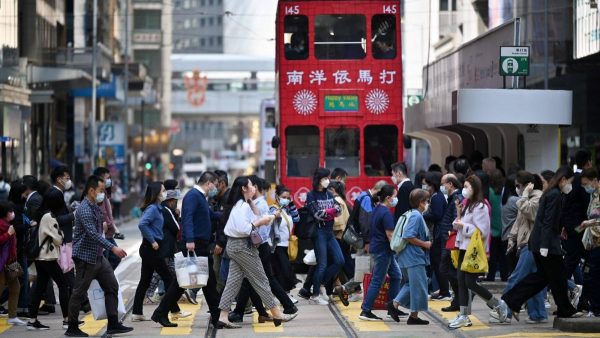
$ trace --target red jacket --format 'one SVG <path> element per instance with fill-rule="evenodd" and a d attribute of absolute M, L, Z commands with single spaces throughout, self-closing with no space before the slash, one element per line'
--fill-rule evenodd
<path fill-rule="evenodd" d="M 8 234 L 8 230 L 11 225 L 4 219 L 0 219 L 0 246 L 2 246 L 8 241 L 10 241 L 9 256 L 7 262 L 14 262 L 17 258 L 17 243 L 16 238 L 14 233 L 12 236 Z"/>

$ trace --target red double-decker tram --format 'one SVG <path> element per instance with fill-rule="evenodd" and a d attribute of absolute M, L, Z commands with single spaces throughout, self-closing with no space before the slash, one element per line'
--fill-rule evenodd
<path fill-rule="evenodd" d="M 277 55 L 277 132 L 281 142 L 278 152 L 277 170 L 280 181 L 294 191 L 294 200 L 298 206 L 304 206 L 307 191 L 311 191 L 313 171 L 321 166 L 332 170 L 337 167 L 345 169 L 349 174 L 346 185 L 347 197 L 352 201 L 358 192 L 372 186 L 376 181 L 391 176 L 391 164 L 402 158 L 402 85 L 400 19 L 400 1 L 334 1 L 290 1 L 280 0 L 278 6 L 276 29 Z"/>

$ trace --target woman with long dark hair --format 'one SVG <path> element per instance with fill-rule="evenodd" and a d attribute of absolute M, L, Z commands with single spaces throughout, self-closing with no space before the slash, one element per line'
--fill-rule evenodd
<path fill-rule="evenodd" d="M 3 271 L 0 272 L 0 294 L 3 293 L 6 288 L 8 288 L 8 319 L 7 323 L 11 325 L 22 326 L 26 324 L 17 317 L 17 306 L 20 288 L 20 284 L 18 278 L 11 278 L 6 270 L 5 266 L 17 260 L 17 247 L 16 232 L 14 228 L 10 223 L 14 218 L 14 208 L 11 202 L 4 201 L 0 201 L 0 248 L 7 251 L 8 257 L 2 257 L 4 261 Z"/>
<path fill-rule="evenodd" d="M 278 185 L 275 190 L 275 203 L 270 206 L 270 213 L 273 214 L 280 210 L 279 216 L 274 223 L 272 232 L 274 236 L 273 244 L 275 248 L 272 254 L 272 260 L 273 272 L 275 277 L 286 292 L 293 290 L 296 284 L 296 276 L 291 265 L 288 253 L 289 243 L 290 239 L 294 232 L 294 224 L 300 222 L 300 216 L 292 200 L 291 191 L 286 187 L 282 185 Z"/>
<path fill-rule="evenodd" d="M 502 296 L 506 306 L 512 310 L 514 319 L 519 320 L 519 312 L 523 303 L 549 286 L 557 306 L 557 317 L 572 318 L 580 317 L 584 314 L 577 311 L 569 301 L 567 283 L 568 278 L 561 243 L 561 228 L 560 224 L 561 214 L 561 206 L 564 195 L 571 193 L 574 171 L 566 165 L 557 170 L 554 176 L 549 182 L 540 200 L 538 210 L 533 228 L 528 241 L 528 248 L 533 254 L 537 270 L 526 277 Z"/>
<path fill-rule="evenodd" d="M 135 295 L 132 314 L 132 321 L 145 321 L 150 320 L 143 315 L 143 303 L 144 297 L 151 282 L 153 273 L 156 271 L 160 276 L 166 285 L 170 285 L 173 277 L 170 272 L 166 261 L 160 257 L 159 251 L 162 245 L 164 234 L 164 218 L 162 212 L 163 207 L 161 204 L 166 198 L 166 190 L 161 182 L 152 182 L 147 185 L 142 208 L 143 214 L 138 226 L 143 238 L 139 251 L 142 262 L 140 280 Z M 171 327 L 177 325 L 169 322 L 168 318 L 162 318 L 159 323 L 163 326 Z"/>
<path fill-rule="evenodd" d="M 344 257 L 340 247 L 334 236 L 333 227 L 335 217 L 339 216 L 341 212 L 341 207 L 335 200 L 333 194 L 327 190 L 330 183 L 330 170 L 323 168 L 318 168 L 313 175 L 313 190 L 308 193 L 306 201 L 306 207 L 314 218 L 316 225 L 315 233 L 313 239 L 314 247 L 317 263 L 313 277 L 313 294 L 309 301 L 314 304 L 321 305 L 328 305 L 329 301 L 320 296 L 320 289 L 321 283 L 325 285 L 327 295 L 333 295 L 333 280 L 340 270 L 344 263 Z"/>
<path fill-rule="evenodd" d="M 250 237 L 252 232 L 262 226 L 270 225 L 274 219 L 273 215 L 259 216 L 259 211 L 250 204 L 256 192 L 256 188 L 248 177 L 243 176 L 236 179 L 230 193 L 229 200 L 235 203 L 230 212 L 224 231 L 228 237 L 226 252 L 231 260 L 227 281 L 221 297 L 219 308 L 221 312 L 217 327 L 221 329 L 226 328 L 232 329 L 242 327 L 229 321 L 228 316 L 231 306 L 240 289 L 243 279 L 247 278 L 255 291 L 259 294 L 262 301 L 272 314 L 274 326 L 280 326 L 282 322 L 292 320 L 296 315 L 284 315 L 274 302 L 274 296 L 269 287 L 269 282 L 260 259 L 256 246 L 252 244 Z"/>
<path fill-rule="evenodd" d="M 463 206 L 457 205 L 458 215 L 457 219 L 452 224 L 457 231 L 456 246 L 459 248 L 458 271 L 459 302 L 460 312 L 456 318 L 448 324 L 449 328 L 454 329 L 466 326 L 473 326 L 469 318 L 470 310 L 468 305 L 469 301 L 469 290 L 473 292 L 486 301 L 486 305 L 492 309 L 497 309 L 501 321 L 505 321 L 507 314 L 507 310 L 501 306 L 503 303 L 496 298 L 484 287 L 480 285 L 477 281 L 479 274 L 462 271 L 461 267 L 468 247 L 475 232 L 480 231 L 485 252 L 489 252 L 488 244 L 491 230 L 489 209 L 487 205 L 484 201 L 484 196 L 480 179 L 476 175 L 471 175 L 465 181 L 462 193 L 464 200 Z"/>

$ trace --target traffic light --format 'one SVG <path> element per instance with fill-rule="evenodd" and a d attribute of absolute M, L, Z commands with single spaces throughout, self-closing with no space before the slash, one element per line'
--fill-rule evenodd
<path fill-rule="evenodd" d="M 152 170 L 152 166 L 153 167 L 151 162 L 146 162 L 145 167 L 146 170 Z"/>

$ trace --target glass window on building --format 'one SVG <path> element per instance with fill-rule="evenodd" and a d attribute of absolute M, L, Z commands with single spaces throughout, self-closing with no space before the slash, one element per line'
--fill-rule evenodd
<path fill-rule="evenodd" d="M 205 0 L 201 0 L 201 5 L 203 8 L 206 4 L 206 1 Z"/>
<path fill-rule="evenodd" d="M 286 167 L 288 177 L 311 177 L 316 169 L 319 167 L 320 147 L 319 129 L 315 126 L 291 126 L 286 129 L 286 156 L 287 160 Z"/>
<path fill-rule="evenodd" d="M 363 59 L 366 55 L 366 19 L 364 15 L 356 15 L 319 15 L 315 16 L 314 29 L 315 27 L 315 37 L 314 48 L 316 58 L 321 59 Z"/>
<path fill-rule="evenodd" d="M 358 128 L 354 127 L 341 127 L 337 128 L 329 128 L 325 129 L 325 167 L 331 170 L 338 168 L 343 168 L 348 172 L 349 176 L 359 176 L 360 172 L 360 132 Z"/>
<path fill-rule="evenodd" d="M 205 18 L 201 18 L 200 21 L 200 26 L 203 27 L 205 26 L 206 22 Z"/>
<path fill-rule="evenodd" d="M 308 35 L 308 20 L 307 16 L 301 15 L 289 15 L 284 17 L 284 46 L 286 59 L 291 60 L 304 60 L 308 58 L 308 48 L 309 44 Z"/>
<path fill-rule="evenodd" d="M 206 42 L 205 38 L 201 38 L 200 43 L 201 47 L 204 47 L 206 43 Z"/>
<path fill-rule="evenodd" d="M 184 0 L 184 5 L 182 6 L 186 9 L 190 8 L 190 0 Z"/>
<path fill-rule="evenodd" d="M 367 176 L 391 176 L 391 165 L 398 160 L 398 130 L 396 126 L 390 125 L 374 125 L 365 127 L 364 132 L 364 171 Z"/>
<path fill-rule="evenodd" d="M 210 6 L 214 5 L 214 0 L 209 0 L 209 4 Z"/>
<path fill-rule="evenodd" d="M 222 36 L 218 36 L 217 39 L 217 44 L 218 46 L 222 46 L 223 44 L 223 38 Z"/>
<path fill-rule="evenodd" d="M 214 44 L 214 37 L 209 37 L 209 46 L 213 46 Z"/>
<path fill-rule="evenodd" d="M 396 49 L 396 20 L 394 15 L 383 14 L 381 15 L 374 15 L 372 19 L 372 35 L 371 39 L 372 43 L 372 51 L 374 59 L 393 59 L 397 56 Z"/>
<path fill-rule="evenodd" d="M 208 20 L 208 24 L 209 26 L 213 26 L 214 24 L 214 18 L 212 17 L 211 16 Z"/>
<path fill-rule="evenodd" d="M 161 29 L 161 11 L 153 10 L 136 10 L 134 18 L 134 29 Z"/>
<path fill-rule="evenodd" d="M 185 19 L 184 22 L 184 28 L 190 28 L 191 24 L 190 19 Z"/>
<path fill-rule="evenodd" d="M 223 19 L 220 15 L 217 19 L 217 23 L 218 25 L 222 25 L 223 23 Z"/>
<path fill-rule="evenodd" d="M 440 0 L 440 2 L 439 7 L 440 11 L 448 11 L 450 10 L 449 5 L 449 0 Z"/>

